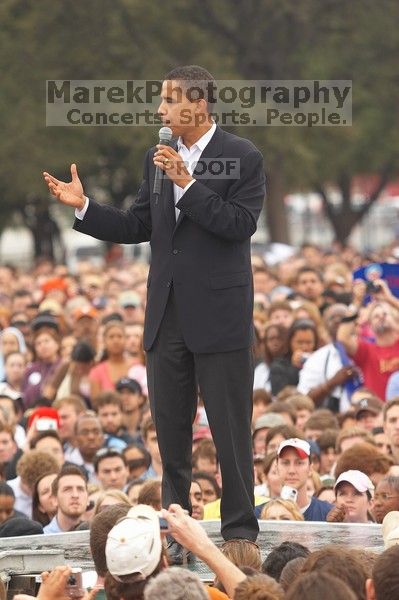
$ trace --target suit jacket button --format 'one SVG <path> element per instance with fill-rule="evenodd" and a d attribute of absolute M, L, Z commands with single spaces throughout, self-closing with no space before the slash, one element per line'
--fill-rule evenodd
<path fill-rule="evenodd" d="M 166 285 L 168 288 L 171 287 L 171 283 L 169 280 Z"/>
<path fill-rule="evenodd" d="M 173 251 L 172 251 L 174 255 L 178 254 L 179 252 L 179 250 L 177 249 L 173 249 Z"/>

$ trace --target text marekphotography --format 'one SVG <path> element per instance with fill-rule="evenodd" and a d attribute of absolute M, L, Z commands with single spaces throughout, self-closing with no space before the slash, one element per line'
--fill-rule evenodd
<path fill-rule="evenodd" d="M 220 80 L 216 82 L 184 82 L 184 86 L 175 81 L 168 91 L 169 101 L 180 104 L 186 97 L 192 101 L 205 98 L 214 121 L 223 126 L 350 126 L 352 122 L 352 81 L 348 80 L 284 80 L 278 81 Z M 158 112 L 161 100 L 162 80 L 88 80 L 47 80 L 46 85 L 46 126 L 161 126 L 166 124 Z M 193 117 L 193 113 L 184 102 L 179 117 L 181 125 L 200 125 L 205 117 L 202 111 Z"/>

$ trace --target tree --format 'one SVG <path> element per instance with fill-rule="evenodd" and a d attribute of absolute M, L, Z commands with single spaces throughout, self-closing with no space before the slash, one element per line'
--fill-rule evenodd
<path fill-rule="evenodd" d="M 143 156 L 157 138 L 153 127 L 45 127 L 45 82 L 50 79 L 115 80 L 159 78 L 185 56 L 187 60 L 207 60 L 212 54 L 203 34 L 189 22 L 185 23 L 184 36 L 180 35 L 181 24 L 177 17 L 179 7 L 172 3 L 159 5 L 141 0 L 88 0 L 80 2 L 42 0 L 39 4 L 33 0 L 4 0 L 0 5 L 0 17 L 3 26 L 0 31 L 0 66 L 2 73 L 2 94 L 0 98 L 0 192 L 0 230 L 12 223 L 16 213 L 22 218 L 36 240 L 42 239 L 42 244 L 35 243 L 36 252 L 52 247 L 51 239 L 44 241 L 42 236 L 50 236 L 55 231 L 51 226 L 43 229 L 40 218 L 32 218 L 32 211 L 40 213 L 42 206 L 48 206 L 48 212 L 42 213 L 44 219 L 52 218 L 53 201 L 49 201 L 41 173 L 45 170 L 56 173 L 59 178 L 69 177 L 69 165 L 76 161 L 88 192 L 96 191 L 102 200 L 122 207 L 131 198 L 141 181 Z"/>
<path fill-rule="evenodd" d="M 353 229 L 363 218 L 381 195 L 387 183 L 399 174 L 399 143 L 397 138 L 398 114 L 397 106 L 399 93 L 397 66 L 399 58 L 399 42 L 396 25 L 399 15 L 399 5 L 391 0 L 385 0 L 377 6 L 371 0 L 359 2 L 340 2 L 337 8 L 337 2 L 326 2 L 315 7 L 315 19 L 319 25 L 311 42 L 318 47 L 328 41 L 322 57 L 310 64 L 309 69 L 313 77 L 321 77 L 327 72 L 332 78 L 353 79 L 353 124 L 351 128 L 328 128 L 326 132 L 320 129 L 309 132 L 309 148 L 313 158 L 312 172 L 305 182 L 320 194 L 326 214 L 334 231 L 335 238 L 342 243 L 346 243 Z M 354 202 L 354 178 L 358 175 L 375 175 L 374 184 L 366 195 L 361 206 Z M 331 191 L 338 191 L 341 199 L 338 204 L 331 199 Z"/>
<path fill-rule="evenodd" d="M 48 79 L 157 79 L 176 64 L 203 64 L 219 79 L 354 79 L 353 127 L 249 127 L 236 131 L 253 140 L 264 153 L 268 186 L 266 215 L 272 241 L 289 241 L 284 199 L 288 192 L 316 190 L 320 193 L 327 216 L 338 240 L 345 241 L 355 225 L 367 212 L 387 182 L 398 173 L 397 109 L 398 91 L 397 71 L 399 38 L 396 31 L 399 6 L 394 0 L 382 0 L 377 5 L 369 0 L 281 0 L 277 3 L 272 0 L 204 0 L 198 5 L 182 0 L 171 0 L 160 5 L 144 0 L 88 0 L 81 2 L 41 0 L 3 0 L 0 4 L 0 66 L 2 73 L 2 93 L 0 97 L 0 229 L 6 226 L 18 212 L 26 222 L 25 204 L 34 196 L 39 207 L 49 201 L 40 173 L 45 169 L 68 178 L 70 162 L 76 162 L 87 190 L 104 201 L 123 206 L 130 201 L 141 180 L 142 159 L 145 151 L 157 138 L 153 127 L 45 127 L 44 82 Z M 352 179 L 359 174 L 376 174 L 376 187 L 360 208 L 353 203 Z M 336 204 L 330 191 L 339 189 L 342 201 Z M 50 227 L 44 233 L 37 230 L 33 235 L 51 235 Z M 53 218 L 51 201 L 48 214 Z"/>
<path fill-rule="evenodd" d="M 277 128 L 265 128 L 256 134 L 266 157 L 269 185 L 267 208 L 271 240 L 285 242 L 288 238 L 283 199 L 288 192 L 300 189 L 307 191 L 314 190 L 320 193 L 327 217 L 338 240 L 345 243 L 353 229 L 379 197 L 386 183 L 398 173 L 397 107 L 398 97 L 397 65 L 399 58 L 399 39 L 396 26 L 399 16 L 399 5 L 392 0 L 384 0 L 377 5 L 369 0 L 354 0 L 349 3 L 342 0 L 301 0 L 286 0 L 276 3 L 271 0 L 236 0 L 232 11 L 232 2 L 202 0 L 202 11 L 196 11 L 194 17 L 219 43 L 219 51 L 231 54 L 237 74 L 250 79 L 352 79 L 354 83 L 353 127 Z M 352 184 L 355 174 L 378 174 L 376 186 L 359 209 L 352 201 Z M 342 200 L 339 206 L 333 203 L 329 189 L 339 189 Z"/>

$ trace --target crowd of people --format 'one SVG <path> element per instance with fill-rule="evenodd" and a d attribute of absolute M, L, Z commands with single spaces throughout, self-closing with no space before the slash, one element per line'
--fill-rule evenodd
<path fill-rule="evenodd" d="M 392 548 L 380 556 L 331 547 L 315 552 L 288 543 L 289 550 L 276 548 L 262 565 L 259 546 L 246 540 L 229 540 L 221 550 L 213 546 L 197 520 L 219 519 L 224 485 L 200 389 L 193 429 L 192 481 L 190 490 L 191 518 L 178 505 L 163 511 L 170 532 L 186 549 L 207 562 L 216 575 L 215 585 L 204 589 L 193 576 L 167 566 L 157 514 L 162 508 L 161 490 L 162 464 L 149 405 L 143 336 L 148 264 L 126 261 L 114 251 L 103 268 L 81 261 L 75 274 L 45 258 L 38 261 L 29 273 L 3 264 L 0 268 L 0 537 L 90 529 L 93 557 L 101 588 L 105 582 L 106 598 L 157 598 L 177 586 L 198 591 L 184 597 L 200 598 L 225 593 L 232 598 L 317 598 L 329 591 L 331 598 L 384 598 L 398 588 L 393 573 L 389 591 L 383 589 L 397 549 Z M 254 377 L 252 435 L 255 482 L 255 513 L 258 519 L 360 523 L 388 523 L 399 507 L 399 301 L 383 279 L 374 279 L 372 290 L 363 280 L 353 280 L 353 270 L 373 262 L 396 262 L 393 246 L 374 256 L 363 256 L 350 248 L 334 248 L 326 252 L 308 243 L 295 255 L 270 265 L 260 255 L 252 255 L 254 287 Z M 40 599 L 53 600 L 56 587 L 71 575 L 66 566 L 44 576 Z M 123 520 L 124 543 L 120 542 L 119 519 Z M 339 591 L 331 571 L 341 579 Z M 127 555 L 119 546 L 127 543 Z"/>

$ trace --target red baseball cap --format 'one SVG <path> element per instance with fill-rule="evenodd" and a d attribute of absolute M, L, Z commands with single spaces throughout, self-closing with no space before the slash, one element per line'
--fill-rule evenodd
<path fill-rule="evenodd" d="M 310 445 L 307 441 L 297 438 L 291 438 L 281 442 L 278 449 L 277 453 L 279 457 L 281 453 L 285 448 L 293 448 L 296 452 L 299 457 L 303 459 L 309 457 L 311 452 Z"/>
<path fill-rule="evenodd" d="M 28 422 L 28 430 L 34 421 L 36 421 L 36 429 L 47 430 L 58 430 L 60 423 L 58 412 L 57 410 L 51 407 L 39 407 L 33 411 L 29 417 Z M 43 429 L 37 427 L 37 421 L 43 421 Z"/>

